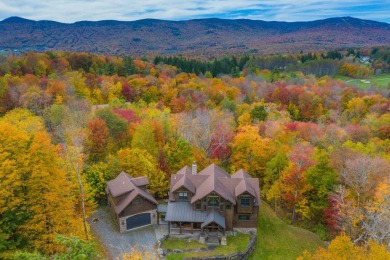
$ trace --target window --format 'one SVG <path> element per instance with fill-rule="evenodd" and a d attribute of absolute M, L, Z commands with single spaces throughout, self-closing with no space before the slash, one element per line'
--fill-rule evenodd
<path fill-rule="evenodd" d="M 197 210 L 201 210 L 201 201 L 197 200 L 199 201 L 196 201 L 195 208 Z"/>
<path fill-rule="evenodd" d="M 134 199 L 134 204 L 137 205 L 141 204 L 142 201 L 141 198 L 138 197 Z"/>
<path fill-rule="evenodd" d="M 249 221 L 250 219 L 250 215 L 248 214 L 240 214 L 242 215 L 238 215 L 238 219 L 241 221 Z"/>
<path fill-rule="evenodd" d="M 209 197 L 208 202 L 208 206 L 211 207 L 217 207 L 219 206 L 219 202 L 218 197 Z"/>
<path fill-rule="evenodd" d="M 224 203 L 222 201 L 220 204 L 220 210 L 223 211 L 224 207 Z"/>
<path fill-rule="evenodd" d="M 244 207 L 249 207 L 250 205 L 250 197 L 241 197 L 241 206 Z"/>
<path fill-rule="evenodd" d="M 179 192 L 179 201 L 187 201 L 187 193 L 185 192 Z"/>
<path fill-rule="evenodd" d="M 226 209 L 229 210 L 231 209 L 231 204 L 229 203 L 226 204 Z"/>

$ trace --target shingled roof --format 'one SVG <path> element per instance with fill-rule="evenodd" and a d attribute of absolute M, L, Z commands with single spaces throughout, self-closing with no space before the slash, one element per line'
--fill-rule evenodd
<path fill-rule="evenodd" d="M 158 203 L 152 195 L 146 191 L 138 187 L 148 185 L 150 183 L 146 177 L 140 177 L 134 178 L 125 172 L 121 172 L 116 178 L 107 182 L 106 192 L 111 194 L 112 197 L 116 198 L 123 195 L 125 196 L 115 203 L 114 207 L 115 213 L 120 214 L 138 195 L 149 201 L 157 205 Z"/>
<path fill-rule="evenodd" d="M 257 178 L 253 178 L 242 169 L 232 175 L 228 174 L 225 170 L 214 164 L 212 164 L 196 174 L 191 174 L 191 169 L 187 166 L 178 171 L 178 173 L 171 176 L 171 191 L 170 196 L 175 191 L 181 187 L 184 187 L 194 194 L 191 200 L 192 203 L 205 197 L 214 192 L 225 199 L 229 201 L 234 205 L 236 205 L 237 197 L 245 192 L 247 192 L 255 197 L 255 206 L 260 205 L 260 201 L 259 182 Z M 172 195 L 169 200 L 173 200 Z"/>
<path fill-rule="evenodd" d="M 201 223 L 201 228 L 203 228 L 213 222 L 217 224 L 224 229 L 226 228 L 225 222 L 225 218 L 218 213 L 217 211 L 213 210 L 209 212 L 208 212 L 206 217 L 202 224 Z"/>

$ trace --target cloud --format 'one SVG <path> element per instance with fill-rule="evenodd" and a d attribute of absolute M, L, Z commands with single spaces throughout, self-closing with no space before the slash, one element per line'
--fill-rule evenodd
<path fill-rule="evenodd" d="M 346 1 L 334 0 L 325 1 L 313 0 L 298 1 L 290 0 L 215 0 L 172 0 L 168 1 L 156 0 L 129 1 L 121 0 L 108 1 L 104 0 L 52 0 L 48 1 L 22 0 L 0 0 L 0 20 L 12 16 L 19 16 L 30 19 L 39 20 L 53 20 L 63 22 L 73 22 L 83 20 L 107 20 L 111 19 L 127 21 L 148 18 L 175 20 L 181 20 L 211 17 L 234 19 L 242 18 L 253 19 L 287 21 L 305 21 L 340 16 L 348 16 L 390 22 L 390 0 L 377 1 L 345 0 Z"/>

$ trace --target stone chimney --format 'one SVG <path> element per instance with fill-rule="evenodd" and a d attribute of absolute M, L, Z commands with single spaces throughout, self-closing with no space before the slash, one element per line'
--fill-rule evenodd
<path fill-rule="evenodd" d="M 194 161 L 192 165 L 192 175 L 196 175 L 197 173 L 197 165 L 195 161 Z"/>

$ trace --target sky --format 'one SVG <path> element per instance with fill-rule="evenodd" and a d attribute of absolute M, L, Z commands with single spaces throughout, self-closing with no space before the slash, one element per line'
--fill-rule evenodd
<path fill-rule="evenodd" d="M 130 21 L 148 18 L 171 20 L 183 20 L 204 18 L 249 19 L 272 21 L 306 21 L 337 17 L 347 16 L 390 23 L 390 0 L 345 0 L 330 0 L 326 1 L 312 0 L 168 0 L 88 0 L 0 0 L 0 21 L 13 15 L 34 20 L 51 20 L 68 23 L 87 20 L 91 21 L 104 20 L 113 20 Z"/>

